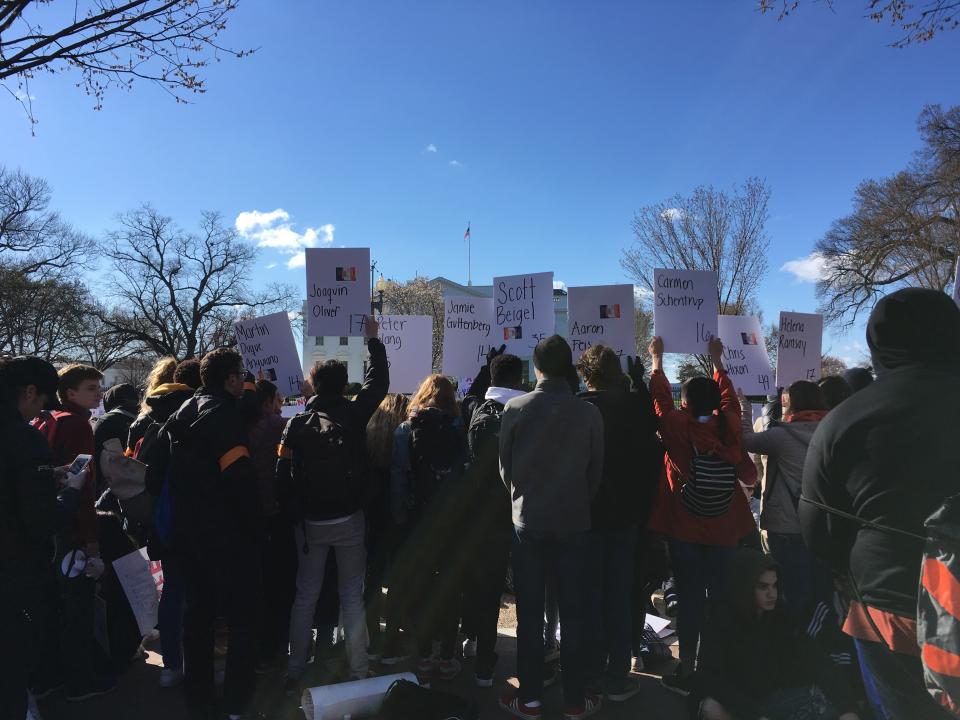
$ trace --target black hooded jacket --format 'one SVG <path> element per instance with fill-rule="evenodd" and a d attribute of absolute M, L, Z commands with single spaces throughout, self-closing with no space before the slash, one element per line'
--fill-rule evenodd
<path fill-rule="evenodd" d="M 803 497 L 866 520 L 922 536 L 924 520 L 948 497 L 960 491 L 957 460 L 960 419 L 960 310 L 945 293 L 914 288 L 898 291 L 880 300 L 870 317 L 866 335 L 878 379 L 842 403 L 821 422 L 811 442 L 803 475 Z M 840 573 L 849 567 L 865 604 L 905 618 L 915 618 L 922 549 L 922 541 L 867 527 L 804 501 L 799 508 L 803 538 L 812 552 L 830 561 Z"/>
<path fill-rule="evenodd" d="M 187 385 L 178 383 L 168 383 L 156 387 L 144 400 L 149 409 L 136 418 L 130 426 L 127 439 L 127 448 L 131 451 L 135 451 L 138 442 L 142 440 L 149 427 L 154 423 L 162 424 L 194 394 L 195 389 Z"/>

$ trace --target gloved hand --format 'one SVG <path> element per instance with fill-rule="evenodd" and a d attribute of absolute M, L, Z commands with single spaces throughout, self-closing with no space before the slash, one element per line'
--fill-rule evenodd
<path fill-rule="evenodd" d="M 486 364 L 489 366 L 493 359 L 499 355 L 503 354 L 506 349 L 506 345 L 502 344 L 499 349 L 491 347 L 486 355 Z"/>
<path fill-rule="evenodd" d="M 85 574 L 88 578 L 96 580 L 100 578 L 105 571 L 105 563 L 98 557 L 88 557 L 84 571 Z"/>
<path fill-rule="evenodd" d="M 627 374 L 636 388 L 644 384 L 645 369 L 642 361 L 638 358 L 627 356 Z"/>

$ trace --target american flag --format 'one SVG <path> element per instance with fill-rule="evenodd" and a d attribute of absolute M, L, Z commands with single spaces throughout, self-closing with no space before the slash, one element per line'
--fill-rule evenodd
<path fill-rule="evenodd" d="M 470 237 L 470 223 L 468 223 L 468 226 L 464 234 L 464 241 L 468 240 Z"/>

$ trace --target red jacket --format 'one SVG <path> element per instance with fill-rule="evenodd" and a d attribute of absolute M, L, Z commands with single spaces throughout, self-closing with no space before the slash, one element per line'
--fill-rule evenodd
<path fill-rule="evenodd" d="M 73 403 L 65 402 L 57 416 L 56 427 L 51 444 L 53 466 L 71 465 L 77 455 L 85 454 L 93 455 L 95 447 L 93 429 L 90 422 L 91 412 Z M 79 505 L 74 526 L 74 538 L 79 546 L 98 542 L 98 526 L 95 508 L 95 495 L 96 479 L 94 475 L 95 462 L 89 464 L 90 472 L 87 481 L 81 489 Z"/>
<path fill-rule="evenodd" d="M 741 446 L 741 408 L 733 386 L 726 372 L 716 372 L 714 377 L 721 389 L 721 410 L 725 423 L 725 438 L 722 443 L 718 434 L 719 417 L 715 416 L 702 424 L 686 410 L 675 408 L 670 384 L 663 372 L 658 370 L 651 375 L 650 389 L 660 426 L 660 433 L 666 449 L 665 466 L 667 471 L 661 481 L 650 524 L 650 530 L 674 539 L 696 544 L 734 546 L 756 527 L 745 494 L 736 490 L 729 510 L 721 517 L 707 518 L 693 515 L 681 504 L 680 491 L 693 459 L 693 445 L 701 453 L 710 453 L 736 466 L 739 473 L 744 455 Z M 740 478 L 748 485 L 755 481 L 755 469 L 753 476 Z"/>

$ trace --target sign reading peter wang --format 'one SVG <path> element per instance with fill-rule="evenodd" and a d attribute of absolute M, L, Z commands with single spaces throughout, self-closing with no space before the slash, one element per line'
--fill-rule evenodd
<path fill-rule="evenodd" d="M 303 375 L 289 318 L 285 311 L 247 320 L 238 321 L 233 325 L 237 341 L 237 348 L 243 359 L 244 367 L 258 379 L 269 380 L 276 385 L 282 396 L 300 395 Z"/>
<path fill-rule="evenodd" d="M 363 336 L 364 318 L 370 314 L 370 248 L 307 248 L 305 252 L 307 303 L 307 335 L 312 336 Z"/>

